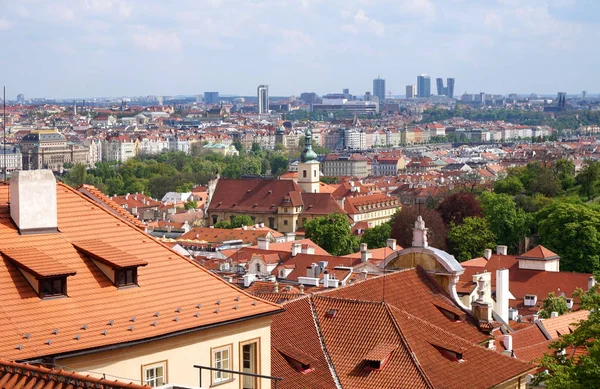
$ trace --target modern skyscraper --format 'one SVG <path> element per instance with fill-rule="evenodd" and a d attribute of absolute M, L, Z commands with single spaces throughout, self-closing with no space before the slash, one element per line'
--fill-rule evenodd
<path fill-rule="evenodd" d="M 425 74 L 423 74 L 417 77 L 417 96 L 420 98 L 427 98 L 431 96 L 431 81 L 429 76 Z"/>
<path fill-rule="evenodd" d="M 219 93 L 217 92 L 204 92 L 204 103 L 207 104 L 218 104 L 219 102 Z"/>
<path fill-rule="evenodd" d="M 582 98 L 585 99 L 586 99 L 587 95 L 587 91 L 582 91 Z"/>
<path fill-rule="evenodd" d="M 258 113 L 261 114 L 265 114 L 269 113 L 269 96 L 268 85 L 259 85 L 257 89 L 258 107 Z"/>
<path fill-rule="evenodd" d="M 416 85 L 407 85 L 406 88 L 406 98 L 409 99 L 416 97 Z"/>
<path fill-rule="evenodd" d="M 454 87 L 455 79 L 453 78 L 447 78 L 446 96 L 452 99 L 453 99 L 454 93 Z"/>
<path fill-rule="evenodd" d="M 436 80 L 437 90 L 437 94 L 438 96 L 442 96 L 445 95 L 445 91 L 443 79 L 441 78 L 437 78 Z"/>
<path fill-rule="evenodd" d="M 373 95 L 377 97 L 382 104 L 385 99 L 386 90 L 385 87 L 385 80 L 379 77 L 373 80 Z"/>

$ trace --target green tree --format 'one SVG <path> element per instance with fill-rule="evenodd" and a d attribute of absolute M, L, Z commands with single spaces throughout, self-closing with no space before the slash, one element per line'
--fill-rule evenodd
<path fill-rule="evenodd" d="M 254 222 L 250 216 L 246 215 L 237 215 L 236 217 L 235 215 L 231 221 L 231 228 L 239 228 L 245 226 L 250 226 L 254 224 Z"/>
<path fill-rule="evenodd" d="M 588 319 L 575 323 L 576 327 L 573 332 L 564 335 L 551 345 L 551 349 L 542 360 L 541 365 L 544 370 L 537 375 L 534 384 L 544 383 L 547 389 L 578 389 L 597 388 L 600 381 L 600 296 L 597 285 L 589 291 L 585 292 L 579 291 L 583 309 L 590 310 Z M 582 302 L 586 300 L 586 307 Z"/>
<path fill-rule="evenodd" d="M 365 230 L 361 238 L 361 243 L 366 243 L 368 248 L 378 248 L 385 247 L 387 243 L 387 239 L 390 237 L 391 227 L 389 223 L 385 223 L 374 227 L 366 229 Z"/>
<path fill-rule="evenodd" d="M 233 228 L 230 222 L 225 220 L 223 220 L 214 224 L 213 228 L 231 229 Z"/>
<path fill-rule="evenodd" d="M 494 192 L 498 193 L 502 193 L 512 195 L 516 195 L 523 192 L 524 188 L 523 184 L 519 178 L 515 176 L 509 176 L 504 179 L 496 181 L 494 185 Z"/>
<path fill-rule="evenodd" d="M 552 291 L 543 301 L 542 309 L 538 312 L 541 318 L 550 318 L 552 312 L 557 312 L 560 316 L 568 310 L 567 304 L 565 298 L 562 296 L 558 296 Z"/>
<path fill-rule="evenodd" d="M 515 203 L 511 196 L 504 194 L 499 194 L 488 192 L 483 192 L 480 197 L 480 202 L 486 218 L 492 231 L 496 237 L 499 244 L 504 244 L 508 246 L 511 252 L 517 252 L 520 243 L 529 232 L 531 219 L 530 215 L 526 214 L 522 209 L 517 208 Z"/>
<path fill-rule="evenodd" d="M 194 186 L 194 184 L 190 182 L 185 182 L 185 183 L 178 185 L 175 191 L 178 193 L 184 193 L 191 192 Z"/>
<path fill-rule="evenodd" d="M 461 224 L 457 225 L 452 222 L 447 238 L 452 252 L 456 256 L 459 261 L 465 261 L 482 255 L 484 249 L 491 249 L 495 247 L 495 243 L 496 237 L 490 229 L 489 224 L 485 218 L 481 217 L 466 217 Z"/>
<path fill-rule="evenodd" d="M 196 201 L 192 200 L 189 201 L 188 201 L 184 204 L 184 208 L 187 210 L 192 210 L 197 209 L 198 206 Z"/>
<path fill-rule="evenodd" d="M 336 184 L 339 182 L 339 178 L 334 176 L 324 176 L 320 178 L 320 181 L 327 184 Z"/>
<path fill-rule="evenodd" d="M 358 250 L 358 239 L 351 235 L 351 226 L 345 214 L 336 213 L 330 215 L 313 219 L 304 224 L 305 236 L 311 240 L 331 254 L 337 256 L 349 254 Z"/>
<path fill-rule="evenodd" d="M 560 181 L 563 190 L 567 190 L 575 185 L 575 167 L 573 162 L 565 158 L 561 158 L 555 162 L 553 169 L 555 174 Z"/>
<path fill-rule="evenodd" d="M 580 194 L 587 197 L 588 200 L 590 200 L 596 196 L 598 191 L 598 182 L 600 179 L 600 161 L 586 160 L 583 168 L 576 178 L 577 183 L 580 185 Z"/>
<path fill-rule="evenodd" d="M 72 167 L 64 177 L 64 181 L 69 185 L 73 187 L 77 187 L 87 182 L 87 167 L 81 163 L 77 163 Z"/>
<path fill-rule="evenodd" d="M 591 273 L 596 270 L 600 270 L 600 212 L 590 208 L 583 204 L 557 202 L 539 212 L 536 216 L 538 220 L 538 232 L 541 237 L 541 242 L 544 246 L 561 256 L 561 270 Z"/>
<path fill-rule="evenodd" d="M 273 155 L 270 161 L 271 171 L 272 174 L 278 176 L 288 171 L 288 164 L 289 162 L 287 158 L 283 155 L 279 154 L 274 154 L 276 155 Z"/>

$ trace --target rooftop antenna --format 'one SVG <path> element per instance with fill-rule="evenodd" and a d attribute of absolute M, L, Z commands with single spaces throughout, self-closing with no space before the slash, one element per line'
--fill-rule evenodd
<path fill-rule="evenodd" d="M 6 89 L 4 85 L 3 90 L 3 153 L 4 151 L 3 160 L 4 165 L 3 172 L 3 176 L 4 182 L 6 185 L 7 179 L 7 175 L 6 154 L 6 101 Z"/>

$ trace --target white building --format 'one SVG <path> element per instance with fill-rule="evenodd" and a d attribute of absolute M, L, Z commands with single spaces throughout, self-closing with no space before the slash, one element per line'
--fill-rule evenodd
<path fill-rule="evenodd" d="M 124 162 L 131 158 L 135 156 L 135 143 L 127 136 L 122 135 L 120 136 L 109 137 L 102 142 L 102 161 L 111 161 Z"/>

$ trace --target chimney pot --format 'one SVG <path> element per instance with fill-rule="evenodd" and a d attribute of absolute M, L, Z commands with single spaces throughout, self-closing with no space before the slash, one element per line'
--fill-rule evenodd
<path fill-rule="evenodd" d="M 506 334 L 505 334 L 503 338 L 503 344 L 505 349 L 509 351 L 512 351 L 513 349 L 512 340 L 512 335 Z"/>
<path fill-rule="evenodd" d="M 265 250 L 269 250 L 269 240 L 266 238 L 265 238 L 262 237 L 257 239 L 258 247 L 260 249 Z"/>
<path fill-rule="evenodd" d="M 558 312 L 554 311 L 552 312 L 551 313 L 550 318 L 557 318 L 559 316 Z"/>
<path fill-rule="evenodd" d="M 596 281 L 594 277 L 592 276 L 591 275 L 588 279 L 588 290 L 590 290 L 596 285 Z"/>
<path fill-rule="evenodd" d="M 396 239 L 391 239 L 391 238 L 386 240 L 386 246 L 391 249 L 395 251 L 396 249 Z"/>
<path fill-rule="evenodd" d="M 486 260 L 490 260 L 490 259 L 492 255 L 492 250 L 490 249 L 485 249 L 484 252 L 484 257 Z"/>
<path fill-rule="evenodd" d="M 53 173 L 49 170 L 32 170 L 30 171 L 17 171 L 13 173 L 10 183 L 10 214 L 12 219 L 19 229 L 21 233 L 29 231 L 32 232 L 36 231 L 43 232 L 57 231 L 57 208 L 56 181 Z"/>
<path fill-rule="evenodd" d="M 507 246 L 505 245 L 498 245 L 497 248 L 497 255 L 507 255 Z"/>

